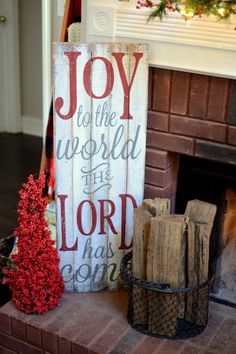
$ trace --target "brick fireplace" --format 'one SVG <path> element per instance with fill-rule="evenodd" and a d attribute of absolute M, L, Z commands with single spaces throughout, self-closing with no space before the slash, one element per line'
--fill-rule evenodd
<path fill-rule="evenodd" d="M 145 184 L 145 197 L 166 197 L 172 200 L 172 212 L 182 212 L 177 197 L 182 191 L 176 191 L 180 181 L 180 168 L 182 159 L 185 158 L 185 164 L 189 165 L 188 158 L 192 163 L 202 164 L 202 170 L 208 169 L 211 176 L 211 169 L 222 176 L 220 188 L 217 184 L 213 189 L 213 195 L 215 187 L 215 197 L 205 195 L 202 199 L 217 204 L 218 214 L 215 223 L 215 235 L 211 241 L 211 250 L 215 255 L 216 260 L 214 267 L 216 274 L 216 279 L 213 291 L 229 301 L 236 303 L 236 299 L 231 293 L 227 295 L 227 291 L 232 292 L 236 287 L 236 264 L 234 260 L 236 256 L 235 245 L 236 234 L 235 230 L 236 214 L 233 207 L 236 202 L 236 88 L 236 81 L 231 79 L 210 76 L 157 68 L 150 68 L 149 79 L 149 89 L 147 145 Z M 227 271 L 227 287 L 225 284 L 223 271 Z M 191 189 L 195 188 L 192 178 L 190 179 Z M 211 178 L 214 183 L 218 179 L 213 174 Z M 185 190 L 185 196 L 190 199 L 194 193 L 188 196 Z M 199 200 L 202 194 L 196 194 Z M 220 196 L 219 188 L 223 189 Z M 222 171 L 226 171 L 226 177 Z M 206 186 L 206 190 L 211 189 Z"/>

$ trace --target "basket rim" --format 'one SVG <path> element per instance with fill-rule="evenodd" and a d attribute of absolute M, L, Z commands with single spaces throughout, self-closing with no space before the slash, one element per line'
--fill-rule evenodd
<path fill-rule="evenodd" d="M 213 281 L 215 276 L 211 274 L 208 279 L 204 282 L 193 287 L 175 288 L 171 287 L 169 283 L 155 283 L 151 281 L 143 280 L 132 275 L 131 276 L 132 270 L 131 262 L 132 258 L 133 252 L 131 251 L 129 252 L 123 256 L 121 263 L 120 270 L 121 274 L 126 281 L 129 285 L 133 285 L 133 284 L 138 287 L 143 288 L 162 293 L 186 293 L 191 292 L 202 289 L 203 288 L 210 285 Z M 129 268 L 128 264 L 130 264 Z"/>

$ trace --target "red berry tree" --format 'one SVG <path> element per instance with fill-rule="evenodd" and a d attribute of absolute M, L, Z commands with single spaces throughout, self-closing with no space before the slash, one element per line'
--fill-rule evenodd
<path fill-rule="evenodd" d="M 18 226 L 13 234 L 18 238 L 17 246 L 18 252 L 12 256 L 12 260 L 16 263 L 14 269 L 5 270 L 6 279 L 4 283 L 9 283 L 13 295 L 13 299 L 19 309 L 26 313 L 38 313 L 42 314 L 55 307 L 59 302 L 61 295 L 64 291 L 64 284 L 63 279 L 59 270 L 59 259 L 57 250 L 54 246 L 54 242 L 50 237 L 51 232 L 48 229 L 48 224 L 45 218 L 45 213 L 47 202 L 47 198 L 43 196 L 43 192 L 45 185 L 45 174 L 40 172 L 39 179 L 34 179 L 33 175 L 29 175 L 28 182 L 23 184 L 19 193 L 21 198 L 18 204 Z"/>

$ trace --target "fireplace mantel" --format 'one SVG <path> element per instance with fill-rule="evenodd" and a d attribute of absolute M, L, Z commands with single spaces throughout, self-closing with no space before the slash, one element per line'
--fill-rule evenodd
<path fill-rule="evenodd" d="M 86 2 L 83 6 L 82 23 L 83 21 L 83 40 L 90 42 L 115 41 L 146 42 L 150 44 L 149 61 L 151 66 L 182 71 L 185 71 L 229 78 L 236 78 L 236 32 L 234 28 L 236 25 L 236 18 L 230 21 L 231 23 L 220 22 L 210 17 L 200 19 L 197 18 L 188 22 L 184 21 L 180 14 L 176 13 L 171 13 L 161 22 L 157 19 L 149 23 L 146 22 L 148 10 L 136 10 L 135 5 L 137 1 L 122 2 L 114 0 L 101 0 L 99 1 L 91 0 Z"/>

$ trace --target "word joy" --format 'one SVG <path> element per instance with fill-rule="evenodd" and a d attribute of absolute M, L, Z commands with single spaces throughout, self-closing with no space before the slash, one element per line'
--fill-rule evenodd
<path fill-rule="evenodd" d="M 92 58 L 88 60 L 83 69 L 83 85 L 86 92 L 91 98 L 98 99 L 103 99 L 110 95 L 112 91 L 114 85 L 115 77 L 113 66 L 111 62 L 106 58 L 101 56 L 97 56 Z M 69 85 L 70 89 L 69 106 L 69 110 L 65 115 L 61 112 L 64 105 L 64 99 L 61 97 L 57 97 L 55 101 L 55 110 L 57 114 L 61 119 L 66 120 L 71 119 L 77 110 L 77 80 L 74 79 L 77 77 L 77 65 L 78 57 L 83 53 L 78 51 L 79 52 L 64 52 L 65 56 L 67 56 L 69 61 Z M 133 118 L 129 111 L 129 107 L 130 93 L 140 60 L 143 56 L 143 53 L 132 53 L 135 61 L 133 72 L 129 83 L 128 82 L 123 62 L 124 52 L 119 52 L 117 53 L 111 53 L 115 60 L 117 66 L 120 79 L 122 85 L 123 93 L 123 113 L 120 117 L 120 119 L 131 119 Z M 96 61 L 102 61 L 105 67 L 106 73 L 106 83 L 104 91 L 100 96 L 95 94 L 92 87 L 91 81 L 92 65 Z M 97 84 L 99 85 L 99 81 Z"/>

